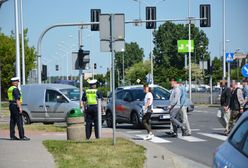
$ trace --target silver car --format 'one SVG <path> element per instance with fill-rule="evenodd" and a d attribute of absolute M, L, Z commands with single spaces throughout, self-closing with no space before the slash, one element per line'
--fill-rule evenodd
<path fill-rule="evenodd" d="M 239 119 L 229 136 L 227 140 L 215 151 L 213 163 L 213 168 L 247 168 L 248 166 L 248 111 L 245 111 Z"/>
<path fill-rule="evenodd" d="M 64 122 L 66 119 L 67 113 L 74 108 L 79 108 L 79 89 L 75 87 L 70 85 L 58 84 L 32 84 L 26 85 L 21 86 L 21 90 L 23 95 L 23 113 L 24 123 L 29 124 L 35 122 L 51 123 L 58 122 Z"/>
<path fill-rule="evenodd" d="M 137 85 L 135 86 L 129 86 L 118 88 L 117 87 L 116 98 L 116 123 L 132 123 L 135 128 L 137 127 L 141 127 L 142 125 L 142 118 L 144 114 L 143 115 L 142 106 L 144 105 L 143 101 L 145 96 L 142 85 Z M 170 115 L 168 109 L 167 111 L 167 107 L 169 103 L 170 92 L 166 89 L 160 86 L 156 85 L 150 85 L 154 97 L 153 108 L 153 112 L 151 116 L 151 124 L 154 125 L 170 125 Z M 107 125 L 108 127 L 112 127 L 113 120 L 112 115 L 112 98 L 110 98 L 106 108 L 106 119 Z M 189 108 L 189 111 L 193 111 L 195 105 L 191 104 Z"/>

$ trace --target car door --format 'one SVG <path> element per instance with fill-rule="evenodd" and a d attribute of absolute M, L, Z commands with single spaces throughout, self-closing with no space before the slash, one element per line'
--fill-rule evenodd
<path fill-rule="evenodd" d="M 122 116 L 123 110 L 123 104 L 122 106 L 123 102 L 123 97 L 124 91 L 118 91 L 116 94 L 116 100 L 115 104 L 116 110 L 116 114 L 117 120 L 122 120 L 123 118 L 123 114 Z"/>
<path fill-rule="evenodd" d="M 55 90 L 46 89 L 45 100 L 45 108 L 47 112 L 47 121 L 51 122 L 60 121 L 64 121 L 65 119 L 66 111 L 64 110 L 68 109 L 65 107 L 68 106 L 68 101 L 62 94 Z"/>
<path fill-rule="evenodd" d="M 122 105 L 122 117 L 127 120 L 129 120 L 132 106 L 131 107 L 132 97 L 129 91 L 127 89 L 126 92 L 125 90 L 123 94 Z"/>

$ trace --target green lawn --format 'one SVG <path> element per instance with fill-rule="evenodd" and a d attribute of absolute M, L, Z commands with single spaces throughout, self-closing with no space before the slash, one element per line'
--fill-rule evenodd
<path fill-rule="evenodd" d="M 50 153 L 54 156 L 56 164 L 58 168 L 70 168 L 68 167 L 75 168 L 143 168 L 144 164 L 145 156 L 145 148 L 139 145 L 137 145 L 132 142 L 122 138 L 118 138 L 116 142 L 117 142 L 115 146 L 112 145 L 112 139 L 104 139 L 85 141 L 80 142 L 70 141 L 46 140 L 42 142 L 47 148 Z"/>
<path fill-rule="evenodd" d="M 41 123 L 34 123 L 36 124 L 25 125 L 25 130 L 33 131 L 37 131 L 52 132 L 64 132 L 66 131 L 66 127 L 59 126 L 53 125 L 45 125 Z M 0 124 L 0 129 L 4 130 L 9 129 L 9 124 Z"/>

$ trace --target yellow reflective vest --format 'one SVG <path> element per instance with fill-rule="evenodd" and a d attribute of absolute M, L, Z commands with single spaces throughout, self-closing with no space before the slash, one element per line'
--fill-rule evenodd
<path fill-rule="evenodd" d="M 89 89 L 87 90 L 86 90 L 87 104 L 90 105 L 96 105 L 97 103 L 97 89 Z"/>
<path fill-rule="evenodd" d="M 8 90 L 8 100 L 11 101 L 15 101 L 14 97 L 13 96 L 13 90 L 18 87 L 14 86 L 11 86 Z M 20 96 L 20 101 L 22 104 L 22 95 L 21 95 Z M 20 95 L 21 93 L 20 91 Z"/>

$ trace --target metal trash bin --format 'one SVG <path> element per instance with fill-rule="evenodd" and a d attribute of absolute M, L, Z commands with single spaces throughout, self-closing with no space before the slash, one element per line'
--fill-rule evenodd
<path fill-rule="evenodd" d="M 84 118 L 83 114 L 79 108 L 74 108 L 68 113 L 67 118 L 67 140 L 83 141 L 81 140 L 85 139 L 85 133 Z"/>

